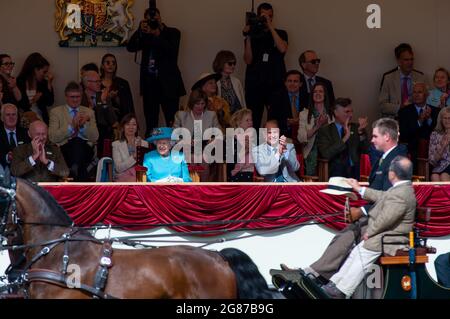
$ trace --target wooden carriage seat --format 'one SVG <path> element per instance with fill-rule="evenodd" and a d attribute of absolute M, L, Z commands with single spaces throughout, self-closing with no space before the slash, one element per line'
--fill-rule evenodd
<path fill-rule="evenodd" d="M 387 255 L 380 257 L 380 264 L 383 265 L 396 265 L 403 264 L 408 265 L 409 263 L 409 252 L 404 250 L 398 250 L 396 254 L 396 256 L 389 256 Z M 418 264 L 424 263 L 428 263 L 429 259 L 427 254 L 429 253 L 426 248 L 416 248 L 416 261 L 414 261 Z M 434 253 L 436 252 L 435 248 L 429 247 L 433 249 L 434 249 Z"/>
<path fill-rule="evenodd" d="M 413 229 L 414 235 L 414 239 L 416 252 L 416 263 L 427 263 L 429 260 L 427 254 L 436 254 L 436 250 L 434 247 L 426 246 L 426 238 L 421 237 L 418 230 L 415 226 Z M 385 254 L 380 258 L 380 263 L 383 265 L 388 265 L 409 264 L 409 251 L 400 249 L 396 252 L 395 256 L 392 256 Z M 431 215 L 431 208 L 427 207 L 417 207 L 416 212 L 416 223 L 419 222 L 423 223 L 427 225 L 430 219 Z M 382 246 L 386 244 L 382 242 Z"/>

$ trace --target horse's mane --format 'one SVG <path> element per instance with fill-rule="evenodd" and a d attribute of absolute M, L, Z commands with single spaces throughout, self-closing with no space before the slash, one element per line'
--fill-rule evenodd
<path fill-rule="evenodd" d="M 33 183 L 30 182 L 24 179 L 20 179 L 21 183 L 22 182 L 34 190 L 42 199 L 47 205 L 48 209 L 51 213 L 52 223 L 70 226 L 73 222 L 65 210 L 61 207 L 50 193 L 46 190 Z"/>

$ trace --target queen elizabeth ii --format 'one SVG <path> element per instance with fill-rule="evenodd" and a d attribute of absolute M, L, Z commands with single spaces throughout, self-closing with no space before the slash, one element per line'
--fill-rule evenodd
<path fill-rule="evenodd" d="M 173 132 L 172 128 L 162 127 L 163 128 L 154 129 L 151 135 L 147 140 L 150 143 L 154 143 L 157 149 L 150 152 L 145 155 L 143 164 L 147 169 L 147 180 L 151 182 L 192 182 L 186 161 L 183 153 L 179 152 L 171 151 L 174 142 L 171 137 Z"/>

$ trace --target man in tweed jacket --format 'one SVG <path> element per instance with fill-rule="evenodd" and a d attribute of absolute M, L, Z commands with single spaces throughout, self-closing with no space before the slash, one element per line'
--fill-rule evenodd
<path fill-rule="evenodd" d="M 412 164 L 410 160 L 400 155 L 393 159 L 389 168 L 389 179 L 393 185 L 388 191 L 377 191 L 369 188 L 361 187 L 356 180 L 350 179 L 348 181 L 355 191 L 359 192 L 364 199 L 374 202 L 376 202 L 369 215 L 369 220 L 367 232 L 363 235 L 363 241 L 355 247 L 347 258 L 344 264 L 337 273 L 330 278 L 330 282 L 322 289 L 333 298 L 341 298 L 350 297 L 363 279 L 366 271 L 377 259 L 381 255 L 382 249 L 381 237 L 386 234 L 395 235 L 387 238 L 386 242 L 403 242 L 405 245 L 399 244 L 385 245 L 384 252 L 390 255 L 395 255 L 396 251 L 405 247 L 408 243 L 408 235 L 414 225 L 416 206 L 416 199 L 413 187 L 411 182 L 412 174 Z"/>
<path fill-rule="evenodd" d="M 48 141 L 48 127 L 43 121 L 34 121 L 29 128 L 29 135 L 32 140 L 31 143 L 20 145 L 14 149 L 11 167 L 11 171 L 14 176 L 23 178 L 33 182 L 58 182 L 69 175 L 69 171 L 62 154 L 58 146 Z"/>

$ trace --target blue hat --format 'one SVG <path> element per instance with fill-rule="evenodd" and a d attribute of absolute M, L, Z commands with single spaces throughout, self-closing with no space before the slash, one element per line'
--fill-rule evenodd
<path fill-rule="evenodd" d="M 153 130 L 151 134 L 150 137 L 149 137 L 145 140 L 150 143 L 163 139 L 167 139 L 171 140 L 173 129 L 168 127 L 163 127 L 154 129 Z"/>

